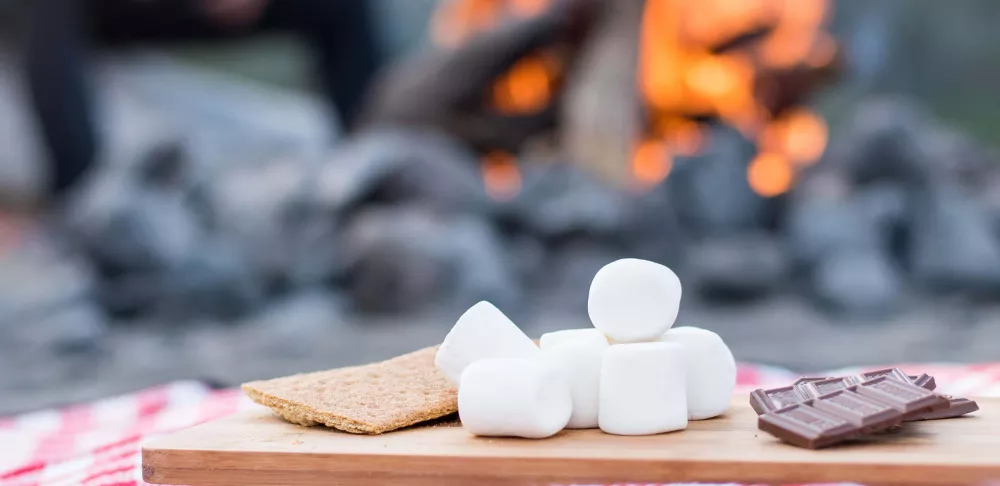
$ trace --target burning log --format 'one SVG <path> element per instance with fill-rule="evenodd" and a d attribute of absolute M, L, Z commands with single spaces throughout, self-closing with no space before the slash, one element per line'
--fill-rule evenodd
<path fill-rule="evenodd" d="M 561 115 L 561 142 L 568 155 L 586 168 L 608 180 L 627 182 L 631 181 L 630 160 L 636 141 L 642 137 L 644 130 L 642 101 L 639 96 L 636 75 L 639 45 L 635 30 L 641 19 L 644 0 L 618 0 L 613 5 L 606 5 L 607 10 L 580 54 L 581 60 L 567 84 Z"/>
<path fill-rule="evenodd" d="M 532 17 L 498 23 L 495 27 L 472 38 L 459 47 L 434 49 L 408 59 L 396 67 L 375 90 L 366 118 L 368 125 L 406 125 L 439 128 L 455 136 L 482 152 L 497 150 L 516 152 L 530 137 L 554 127 L 557 103 L 528 102 L 529 110 L 521 111 L 488 106 L 484 101 L 487 93 L 504 93 L 496 85 L 497 80 L 514 68 L 513 75 L 530 80 L 542 77 L 542 89 L 558 93 L 546 77 L 551 63 L 558 63 L 567 57 L 562 51 L 570 51 L 590 26 L 591 0 L 557 1 L 552 7 Z M 547 57 L 537 57 L 536 51 L 543 46 L 552 48 Z M 516 92 L 510 105 L 517 106 L 519 98 Z"/>
<path fill-rule="evenodd" d="M 697 154 L 704 143 L 704 122 L 722 121 L 756 142 L 760 155 L 747 167 L 747 177 L 756 192 L 766 198 L 786 192 L 800 167 L 816 161 L 825 147 L 826 125 L 813 114 L 794 108 L 838 69 L 836 44 L 824 30 L 830 0 L 731 2 L 726 1 L 680 2 L 668 0 L 455 0 L 444 5 L 435 25 L 435 41 L 443 47 L 413 58 L 390 73 L 381 90 L 377 91 L 369 118 L 372 123 L 429 126 L 449 132 L 489 157 L 483 168 L 485 178 L 515 180 L 509 162 L 528 147 L 532 139 L 555 132 L 560 151 L 607 178 L 651 188 L 669 175 L 673 157 Z"/>

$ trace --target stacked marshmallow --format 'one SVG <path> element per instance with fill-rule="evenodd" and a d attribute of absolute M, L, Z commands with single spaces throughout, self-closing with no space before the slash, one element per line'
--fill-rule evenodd
<path fill-rule="evenodd" d="M 685 429 L 689 420 L 701 420 L 721 415 L 728 409 L 736 378 L 736 366 L 731 352 L 719 336 L 711 331 L 690 327 L 671 328 L 678 314 L 682 288 L 678 277 L 666 266 L 638 259 L 622 259 L 606 265 L 596 275 L 589 290 L 588 311 L 595 328 L 558 331 L 542 335 L 539 347 L 509 319 L 489 302 L 480 302 L 463 314 L 443 342 L 436 357 L 436 366 L 458 386 L 458 407 L 463 426 L 477 436 L 550 437 L 565 428 L 598 428 L 607 433 L 621 435 L 649 435 Z"/>

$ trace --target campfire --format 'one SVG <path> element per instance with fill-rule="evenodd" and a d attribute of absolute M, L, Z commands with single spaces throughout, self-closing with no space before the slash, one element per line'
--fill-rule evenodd
<path fill-rule="evenodd" d="M 828 0 L 714 0 L 708 1 L 646 0 L 636 29 L 637 67 L 634 77 L 643 112 L 641 130 L 631 142 L 628 174 L 634 187 L 651 188 L 669 176 L 674 156 L 696 156 L 706 142 L 705 122 L 717 119 L 732 126 L 757 145 L 758 154 L 747 168 L 747 180 L 755 192 L 766 197 L 778 196 L 790 188 L 798 169 L 816 162 L 826 147 L 827 129 L 823 119 L 808 109 L 788 102 L 772 91 L 781 87 L 777 81 L 794 73 L 824 72 L 836 64 L 837 44 L 823 28 L 831 10 Z M 520 57 L 484 91 L 484 102 L 491 110 L 504 115 L 521 116 L 539 113 L 555 101 L 571 72 L 571 65 L 558 49 L 540 48 Z M 441 47 L 454 48 L 508 20 L 538 16 L 552 6 L 550 0 L 453 0 L 440 7 L 433 24 L 433 40 Z M 492 152 L 483 157 L 484 181 L 491 195 L 508 198 L 518 183 L 513 156 Z"/>
<path fill-rule="evenodd" d="M 88 304 L 125 318 L 165 315 L 170 322 L 207 315 L 245 319 L 301 292 L 312 303 L 316 291 L 328 292 L 354 313 L 452 312 L 483 300 L 527 314 L 586 311 L 587 284 L 601 266 L 625 256 L 668 264 L 681 276 L 688 304 L 711 316 L 723 304 L 807 301 L 811 307 L 853 316 L 890 316 L 912 295 L 927 289 L 994 298 L 1000 296 L 1000 240 L 992 230 L 1000 208 L 991 185 L 1000 182 L 987 150 L 927 115 L 906 99 L 868 99 L 844 110 L 843 130 L 828 138 L 827 122 L 805 102 L 845 61 L 827 29 L 836 3 L 822 0 L 457 0 L 444 3 L 432 22 L 432 45 L 392 66 L 372 93 L 360 128 L 321 159 L 288 157 L 205 172 L 172 149 L 128 167 L 113 166 L 74 202 L 71 226 L 84 258 Z"/>

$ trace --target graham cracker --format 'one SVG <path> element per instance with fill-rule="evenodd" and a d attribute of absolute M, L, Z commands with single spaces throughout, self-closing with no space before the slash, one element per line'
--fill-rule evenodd
<path fill-rule="evenodd" d="M 437 345 L 377 363 L 303 374 L 242 384 L 242 390 L 255 402 L 268 407 L 289 422 L 306 426 L 322 424 L 346 432 L 360 434 L 379 434 L 452 414 L 457 412 L 457 391 L 434 364 Z"/>

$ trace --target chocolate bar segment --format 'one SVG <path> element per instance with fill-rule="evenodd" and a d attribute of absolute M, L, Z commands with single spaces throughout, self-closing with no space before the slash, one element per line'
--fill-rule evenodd
<path fill-rule="evenodd" d="M 864 382 L 854 387 L 858 394 L 883 403 L 901 412 L 904 420 L 910 420 L 918 418 L 929 412 L 937 411 L 948 407 L 949 403 L 948 399 L 913 384 L 907 381 L 903 381 L 889 375 L 884 375 Z"/>
<path fill-rule="evenodd" d="M 782 387 L 766 390 L 759 389 L 752 392 L 750 402 L 752 407 L 759 415 L 807 400 L 810 396 L 803 394 L 796 385 Z"/>
<path fill-rule="evenodd" d="M 936 382 L 934 377 L 925 373 L 915 377 L 911 377 L 914 384 L 921 387 L 932 391 L 936 389 Z"/>
<path fill-rule="evenodd" d="M 958 417 L 979 410 L 978 404 L 975 401 L 959 397 L 953 397 L 945 396 L 949 401 L 948 407 L 942 408 L 938 410 L 925 413 L 914 420 L 934 420 L 952 418 Z"/>
<path fill-rule="evenodd" d="M 814 398 L 848 388 L 861 382 L 857 377 L 850 376 L 846 376 L 806 382 L 797 385 L 801 393 L 810 397 Z"/>
<path fill-rule="evenodd" d="M 933 391 L 936 387 L 936 382 L 933 377 L 925 373 L 918 375 L 907 375 L 897 368 L 886 368 L 879 370 L 875 370 L 863 373 L 859 376 L 863 381 L 883 376 L 890 375 L 901 379 L 904 377 L 917 386 Z"/>
<path fill-rule="evenodd" d="M 771 434 L 784 441 L 797 446 L 812 449 L 826 447 L 850 439 L 858 434 L 858 428 L 845 420 L 832 414 L 817 409 L 806 403 L 798 403 L 765 414 L 759 417 L 758 428 Z"/>
<path fill-rule="evenodd" d="M 871 400 L 850 390 L 845 389 L 836 391 L 812 402 L 813 407 L 844 419 L 858 429 L 859 434 L 881 431 L 901 423 L 902 415 L 899 411 L 885 404 Z"/>

